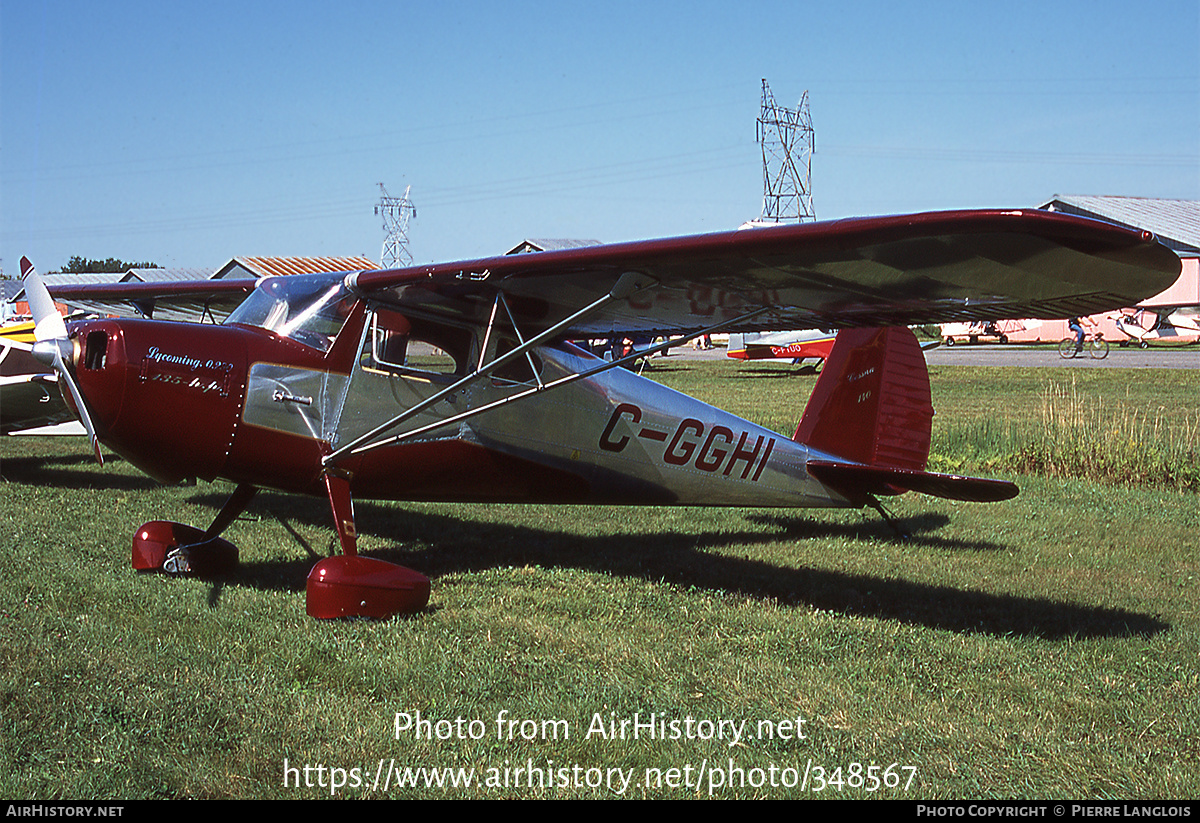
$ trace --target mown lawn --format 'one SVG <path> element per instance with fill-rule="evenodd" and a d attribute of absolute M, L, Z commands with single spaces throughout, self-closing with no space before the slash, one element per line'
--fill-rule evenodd
<path fill-rule="evenodd" d="M 98 469 L 78 441 L 10 438 L 0 442 L 0 660 L 0 794 L 11 798 L 610 797 L 1200 798 L 1200 509 L 1195 491 L 1167 476 L 1150 483 L 1128 477 L 1119 462 L 1085 479 L 1026 461 L 1012 446 L 1029 443 L 1059 391 L 1112 411 L 1097 424 L 1117 428 L 1131 409 L 1161 409 L 1157 438 L 1183 438 L 1166 461 L 1186 461 L 1189 422 L 1200 412 L 1200 377 L 1189 373 L 947 368 L 934 369 L 935 460 L 957 469 L 1016 478 L 1023 494 L 1001 505 L 958 504 L 909 494 L 887 504 L 910 538 L 901 541 L 874 512 L 525 506 L 357 504 L 361 551 L 422 570 L 434 580 L 431 607 L 419 616 L 381 621 L 317 622 L 304 615 L 304 576 L 334 540 L 325 502 L 266 492 L 228 532 L 244 561 L 235 576 L 218 583 L 135 573 L 128 561 L 135 526 L 160 516 L 206 526 L 229 489 L 221 484 L 161 488 L 118 459 Z M 691 364 L 667 357 L 648 374 L 790 435 L 815 378 L 778 365 Z M 1009 440 L 976 433 L 989 419 L 1015 426 Z M 423 784 L 470 777 L 471 787 Z"/>

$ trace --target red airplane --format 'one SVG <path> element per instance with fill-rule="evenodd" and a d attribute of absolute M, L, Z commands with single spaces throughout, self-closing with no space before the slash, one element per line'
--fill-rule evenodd
<path fill-rule="evenodd" d="M 728 357 L 742 360 L 789 359 L 797 365 L 810 358 L 822 362 L 828 358 L 836 340 L 836 331 L 815 329 L 780 332 L 731 334 L 727 353 Z"/>
<path fill-rule="evenodd" d="M 207 530 L 164 521 L 145 523 L 133 537 L 134 566 L 210 574 L 235 563 L 238 550 L 219 536 L 263 486 L 328 499 L 342 553 L 316 563 L 307 581 L 307 610 L 313 617 L 382 616 L 422 610 L 429 597 L 430 581 L 415 571 L 358 554 L 352 499 L 796 507 L 875 506 L 879 496 L 914 491 L 960 500 L 997 501 L 1017 494 L 1014 483 L 925 472 L 933 410 L 923 355 L 906 324 L 970 319 L 1087 314 L 1133 304 L 1175 282 L 1180 260 L 1149 234 L 1055 213 L 977 211 L 852 220 L 556 251 L 402 269 L 278 277 L 261 280 L 222 325 L 111 318 L 64 324 L 27 260 L 21 261 L 37 326 L 35 354 L 55 370 L 100 459 L 100 442 L 161 482 L 226 478 L 237 487 Z M 791 440 L 619 368 L 629 358 L 602 361 L 565 340 L 666 335 L 665 347 L 712 332 L 805 328 L 843 328 Z M 246 284 L 189 284 L 171 288 L 149 284 L 57 288 L 56 298 L 69 303 L 86 298 L 139 301 L 221 303 L 243 295 Z"/>

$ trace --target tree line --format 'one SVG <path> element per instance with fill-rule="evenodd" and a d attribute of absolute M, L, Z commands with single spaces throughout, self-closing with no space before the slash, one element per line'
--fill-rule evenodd
<path fill-rule="evenodd" d="M 123 273 L 133 269 L 160 268 L 157 264 L 150 262 L 129 262 L 110 257 L 104 260 L 94 260 L 78 256 L 72 256 L 66 265 L 61 269 L 62 273 L 74 274 L 79 273 Z"/>

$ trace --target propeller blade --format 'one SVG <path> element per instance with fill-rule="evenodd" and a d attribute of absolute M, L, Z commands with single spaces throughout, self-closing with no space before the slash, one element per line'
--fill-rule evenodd
<path fill-rule="evenodd" d="M 21 270 L 23 275 L 26 298 L 35 322 L 34 336 L 37 341 L 68 337 L 65 324 L 54 303 L 44 283 L 27 257 L 21 257 Z"/>
<path fill-rule="evenodd" d="M 38 359 L 51 365 L 57 375 L 60 387 L 65 386 L 71 397 L 78 416 L 86 430 L 97 462 L 103 465 L 103 460 L 94 426 L 91 420 L 84 397 L 67 365 L 63 352 L 72 350 L 65 324 L 55 305 L 44 283 L 27 257 L 22 257 L 21 264 L 26 297 L 35 322 L 33 355 Z"/>
<path fill-rule="evenodd" d="M 97 435 L 86 406 L 84 398 L 74 379 L 68 370 L 60 350 L 55 348 L 54 368 L 60 379 L 60 385 L 65 385 L 71 395 L 81 421 L 87 432 L 97 463 L 103 466 L 103 459 L 99 445 Z"/>

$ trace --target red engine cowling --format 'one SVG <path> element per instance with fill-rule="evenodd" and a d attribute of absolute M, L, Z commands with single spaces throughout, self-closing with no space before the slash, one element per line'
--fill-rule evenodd
<path fill-rule="evenodd" d="M 217 476 L 228 457 L 244 400 L 247 357 L 243 330 L 221 326 L 108 319 L 77 324 L 72 333 L 79 345 L 75 372 L 103 443 L 161 482 L 175 482 L 194 477 L 210 480 Z"/>

